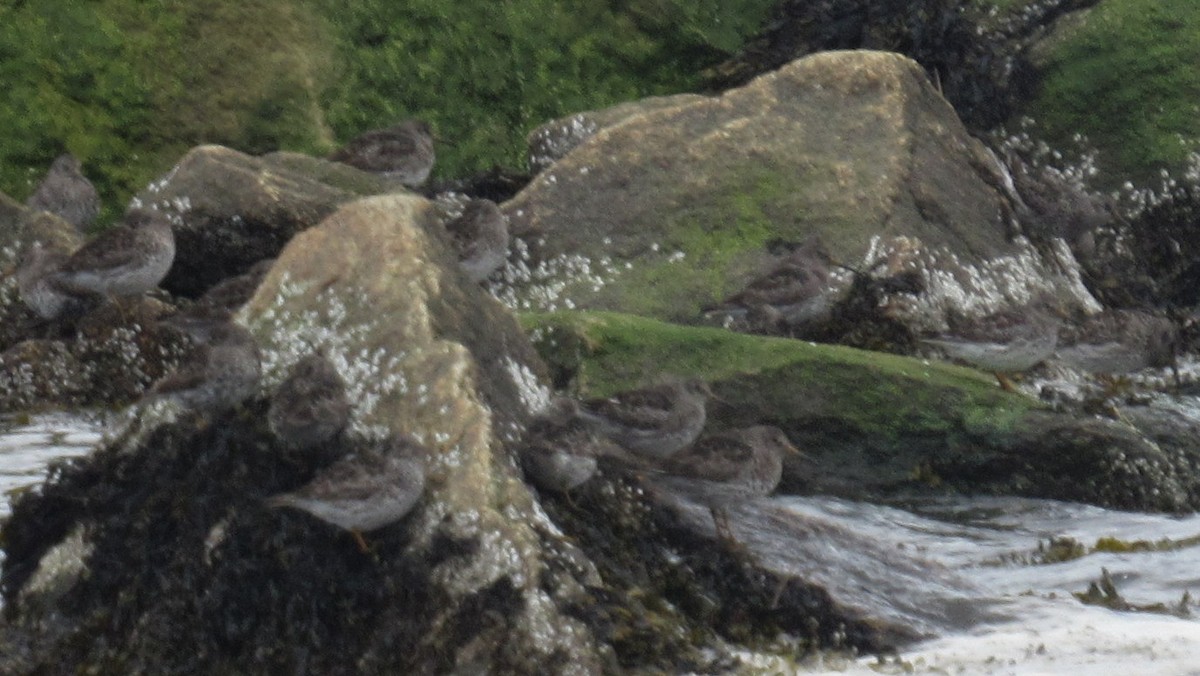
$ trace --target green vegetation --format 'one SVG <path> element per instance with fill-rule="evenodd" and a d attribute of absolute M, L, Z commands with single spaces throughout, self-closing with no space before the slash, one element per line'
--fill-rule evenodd
<path fill-rule="evenodd" d="M 0 190 L 22 200 L 56 154 L 67 148 L 79 156 L 103 195 L 109 219 L 131 195 L 168 167 L 191 145 L 216 142 L 256 154 L 280 148 L 320 154 L 354 134 L 410 116 L 426 117 L 449 143 L 440 147 L 437 175 L 454 176 L 496 165 L 523 166 L 524 135 L 537 124 L 568 113 L 650 95 L 689 90 L 699 81 L 696 74 L 725 57 L 761 24 L 773 0 L 631 0 L 565 5 L 547 0 L 521 0 L 506 3 L 421 0 L 409 3 L 255 0 L 245 2 L 102 0 L 85 3 L 30 0 L 0 5 L 0 76 L 6 95 L 0 102 Z"/>
<path fill-rule="evenodd" d="M 533 333 L 535 345 L 561 385 L 570 379 L 583 396 L 600 396 L 674 376 L 694 375 L 720 385 L 717 395 L 755 411 L 755 419 L 790 420 L 837 419 L 839 424 L 861 431 L 882 445 L 906 436 L 986 434 L 1019 426 L 1028 410 L 1040 406 L 1035 400 L 1002 391 L 988 375 L 952 365 L 832 345 L 821 345 L 797 340 L 746 335 L 715 328 L 681 326 L 624 314 L 604 312 L 562 312 L 522 315 L 522 324 Z"/>
<path fill-rule="evenodd" d="M 1036 99 L 1026 113 L 1036 120 L 1052 146 L 1067 147 L 1074 133 L 1083 133 L 1101 152 L 1100 161 L 1112 183 L 1115 177 L 1143 182 L 1154 179 L 1159 168 L 1179 168 L 1200 137 L 1200 118 L 1195 111 L 1200 95 L 1200 3 L 1163 3 L 1152 0 L 1125 0 L 1100 3 L 1077 21 L 1068 21 L 1068 27 L 1046 63 L 1046 75 Z"/>

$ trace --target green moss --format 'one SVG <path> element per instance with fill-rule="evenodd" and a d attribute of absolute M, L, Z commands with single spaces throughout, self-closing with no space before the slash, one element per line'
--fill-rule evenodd
<path fill-rule="evenodd" d="M 536 346 L 564 384 L 570 380 L 583 396 L 603 396 L 670 376 L 692 375 L 720 384 L 718 394 L 734 408 L 752 409 L 782 421 L 798 422 L 829 419 L 886 444 L 909 435 L 985 434 L 1018 426 L 1024 414 L 1039 405 L 1035 400 L 1001 391 L 990 376 L 956 366 L 843 347 L 778 338 L 751 336 L 712 328 L 680 326 L 623 314 L 596 312 L 524 314 L 521 322 L 534 334 Z"/>
<path fill-rule="evenodd" d="M 31 0 L 0 6 L 0 80 L 6 84 L 0 107 L 0 191 L 24 199 L 55 155 L 67 148 L 79 156 L 100 190 L 111 219 L 133 194 L 197 143 L 220 143 L 254 154 L 280 149 L 322 153 L 357 133 L 409 116 L 426 117 L 449 143 L 441 145 L 436 175 L 454 176 L 499 165 L 524 166 L 524 134 L 547 119 L 648 95 L 683 91 L 695 86 L 698 71 L 723 59 L 762 23 L 773 0 L 702 1 L 662 0 L 565 5 L 547 0 L 521 0 L 506 3 L 423 0 L 408 3 L 256 0 L 246 2 L 102 0 L 86 3 Z"/>
<path fill-rule="evenodd" d="M 1164 4 L 1153 0 L 1126 0 L 1099 3 L 1078 21 L 1070 22 L 1045 67 L 1045 76 L 1039 93 L 1028 112 L 1040 125 L 1051 143 L 1065 147 L 1076 133 L 1083 133 L 1101 152 L 1100 160 L 1112 183 L 1130 177 L 1144 181 L 1154 179 L 1159 168 L 1179 168 L 1200 137 L 1200 118 L 1196 116 L 1195 101 L 1200 98 L 1200 5 L 1193 3 Z"/>

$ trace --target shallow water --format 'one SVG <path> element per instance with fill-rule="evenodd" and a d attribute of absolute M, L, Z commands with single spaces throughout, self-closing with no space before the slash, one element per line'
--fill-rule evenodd
<path fill-rule="evenodd" d="M 932 562 L 928 582 L 908 581 L 922 588 L 909 590 L 912 596 L 924 595 L 932 605 L 945 597 L 941 570 L 949 570 L 977 590 L 976 602 L 992 611 L 975 622 L 945 629 L 938 638 L 911 646 L 896 659 L 881 665 L 874 657 L 855 661 L 831 658 L 802 669 L 799 673 L 1076 674 L 1119 673 L 1200 674 L 1200 621 L 1161 614 L 1111 610 L 1082 604 L 1071 593 L 1085 591 L 1107 568 L 1121 596 L 1130 603 L 1178 606 L 1185 590 L 1200 596 L 1200 544 L 1165 551 L 1090 554 L 1074 560 L 1051 564 L 1028 563 L 1029 555 L 1050 537 L 1072 537 L 1090 548 L 1100 538 L 1111 537 L 1126 541 L 1200 538 L 1200 516 L 1177 517 L 1107 510 L 1078 504 L 1015 498 L 946 499 L 898 508 L 821 498 L 788 498 L 786 508 L 807 518 L 839 525 L 877 542 L 881 547 L 907 551 Z M 1190 613 L 1200 613 L 1195 603 L 1189 603 Z M 765 666 L 773 661 L 749 658 Z"/>
<path fill-rule="evenodd" d="M 898 658 L 881 665 L 875 658 L 852 660 L 827 656 L 799 668 L 761 656 L 746 656 L 747 663 L 767 667 L 769 673 L 1091 674 L 1108 673 L 1200 674 L 1200 621 L 1159 614 L 1116 612 L 1079 603 L 1071 593 L 1084 591 L 1107 568 L 1123 597 L 1131 603 L 1177 605 L 1186 590 L 1200 598 L 1200 546 L 1141 553 L 1094 553 L 1072 561 L 1045 565 L 1027 563 L 1040 543 L 1052 537 L 1072 537 L 1088 547 L 1104 536 L 1127 541 L 1200 538 L 1200 516 L 1181 517 L 1113 511 L 1073 503 L 1015 498 L 956 498 L 888 506 L 826 498 L 779 497 L 770 501 L 770 512 L 784 513 L 812 534 L 792 548 L 805 576 L 829 585 L 844 602 L 865 607 L 877 616 L 909 622 L 939 637 L 905 649 Z M 99 441 L 105 426 L 101 420 L 78 415 L 50 414 L 19 421 L 0 419 L 0 519 L 9 515 L 10 495 L 41 481 L 51 460 L 88 453 Z M 961 612 L 964 602 L 977 612 Z"/>
<path fill-rule="evenodd" d="M 6 518 L 11 512 L 10 505 L 14 494 L 42 481 L 50 462 L 58 458 L 74 457 L 88 453 L 99 443 L 105 425 L 98 417 L 73 414 L 54 413 L 29 417 L 0 417 L 0 519 Z"/>

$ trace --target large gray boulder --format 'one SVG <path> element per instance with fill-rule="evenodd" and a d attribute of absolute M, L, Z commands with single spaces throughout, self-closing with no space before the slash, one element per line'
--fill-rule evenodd
<path fill-rule="evenodd" d="M 613 309 L 670 320 L 694 321 L 701 307 L 740 289 L 771 261 L 763 246 L 773 239 L 796 242 L 818 233 L 837 259 L 853 264 L 891 258 L 892 271 L 919 270 L 928 278 L 933 302 L 980 314 L 1003 307 L 1009 298 L 1026 298 L 1038 288 L 1064 286 L 1087 302 L 1065 249 L 1044 254 L 1016 237 L 1012 195 L 1003 166 L 962 124 L 916 63 L 894 53 L 856 51 L 823 53 L 804 58 L 715 98 L 683 97 L 610 116 L 584 114 L 548 126 L 546 131 L 568 128 L 572 119 L 594 130 L 504 206 L 517 242 L 513 264 L 495 287 L 511 306 L 543 310 L 563 308 Z"/>

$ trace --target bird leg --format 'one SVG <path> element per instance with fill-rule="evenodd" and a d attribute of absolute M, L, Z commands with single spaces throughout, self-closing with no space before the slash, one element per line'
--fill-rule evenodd
<path fill-rule="evenodd" d="M 362 553 L 366 554 L 370 552 L 370 547 L 359 530 L 351 530 L 350 532 Z"/>
<path fill-rule="evenodd" d="M 1015 393 L 1018 391 L 1014 383 L 1004 374 L 1000 372 L 993 372 L 1001 388 L 1006 392 Z"/>
<path fill-rule="evenodd" d="M 735 553 L 745 553 L 745 546 L 737 540 L 733 532 L 728 512 L 723 507 L 710 507 L 710 513 L 713 519 L 716 532 L 717 539 L 731 551 Z"/>

